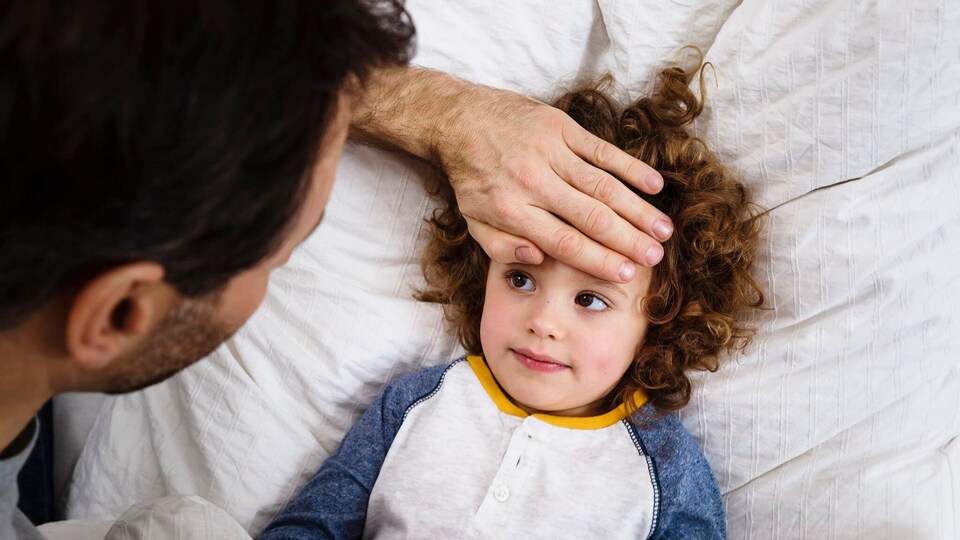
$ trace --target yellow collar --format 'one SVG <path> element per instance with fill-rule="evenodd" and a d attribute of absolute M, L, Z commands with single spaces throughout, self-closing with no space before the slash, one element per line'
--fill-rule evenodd
<path fill-rule="evenodd" d="M 621 421 L 629 415 L 629 411 L 625 402 L 614 409 L 598 416 L 584 417 L 567 417 L 538 413 L 531 415 L 524 411 L 512 402 L 504 393 L 490 371 L 484 359 L 480 356 L 468 356 L 467 360 L 484 389 L 500 410 L 505 413 L 517 417 L 524 418 L 531 416 L 551 425 L 572 429 L 589 430 L 606 428 Z M 632 397 L 638 410 L 648 399 L 639 389 Z"/>

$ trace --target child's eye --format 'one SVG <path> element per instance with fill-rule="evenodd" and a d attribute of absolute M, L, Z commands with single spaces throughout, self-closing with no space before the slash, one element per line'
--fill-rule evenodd
<path fill-rule="evenodd" d="M 507 274 L 507 278 L 510 286 L 516 289 L 524 291 L 534 291 L 534 285 L 532 280 L 528 275 L 515 271 L 514 271 Z"/>
<path fill-rule="evenodd" d="M 581 293 L 575 298 L 575 303 L 580 306 L 593 311 L 603 311 L 609 308 L 608 304 L 602 298 L 590 293 Z"/>

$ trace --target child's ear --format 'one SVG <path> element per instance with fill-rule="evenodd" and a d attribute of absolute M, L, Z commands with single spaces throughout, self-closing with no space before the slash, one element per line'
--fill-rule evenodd
<path fill-rule="evenodd" d="M 101 369 L 131 350 L 152 332 L 157 323 L 163 320 L 174 304 L 177 294 L 172 287 L 163 282 L 164 271 L 162 266 L 154 262 L 134 262 L 115 267 L 98 275 L 84 285 L 75 296 L 67 314 L 65 329 L 65 341 L 68 355 L 83 368 L 87 370 Z"/>

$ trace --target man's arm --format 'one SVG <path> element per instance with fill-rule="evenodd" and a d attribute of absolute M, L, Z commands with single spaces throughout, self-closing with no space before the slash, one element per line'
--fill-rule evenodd
<path fill-rule="evenodd" d="M 351 135 L 356 140 L 405 151 L 439 165 L 449 177 L 471 233 L 493 259 L 503 263 L 522 262 L 539 264 L 546 254 L 596 276 L 613 281 L 629 281 L 636 274 L 633 262 L 650 267 L 663 258 L 660 243 L 673 234 L 671 219 L 625 187 L 615 176 L 649 194 L 662 189 L 662 177 L 652 168 L 586 131 L 561 111 L 533 99 L 515 93 L 471 84 L 442 73 L 418 67 L 386 68 L 373 73 L 356 108 Z"/>

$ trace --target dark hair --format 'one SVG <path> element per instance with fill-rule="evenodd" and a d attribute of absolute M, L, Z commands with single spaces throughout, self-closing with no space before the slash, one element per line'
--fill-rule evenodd
<path fill-rule="evenodd" d="M 641 306 L 649 324 L 634 362 L 605 401 L 610 408 L 625 402 L 631 408 L 634 400 L 629 399 L 639 388 L 659 410 L 677 410 L 689 402 L 691 391 L 687 370 L 717 370 L 721 350 L 741 348 L 747 345 L 753 332 L 738 319 L 745 308 L 763 305 L 763 293 L 750 273 L 758 243 L 760 226 L 758 208 L 750 203 L 745 186 L 721 164 L 700 139 L 691 136 L 686 128 L 702 111 L 703 105 L 689 88 L 690 81 L 700 71 L 700 91 L 704 92 L 702 71 L 672 67 L 661 71 L 654 95 L 639 100 L 621 111 L 605 92 L 609 79 L 562 96 L 554 104 L 589 131 L 661 171 L 666 185 L 658 195 L 639 194 L 669 216 L 675 225 L 675 235 L 664 245 L 665 257 L 654 269 L 650 286 Z M 489 258 L 471 236 L 451 190 L 441 183 L 434 187 L 443 203 L 430 220 L 432 237 L 425 251 L 423 266 L 429 289 L 416 295 L 420 300 L 444 303 L 447 318 L 453 325 L 462 344 L 472 354 L 482 353 L 479 333 Z"/>
<path fill-rule="evenodd" d="M 238 0 L 83 2 L 26 0 L 5 2 L 0 13 L 0 167 L 0 329 L 15 326 L 77 275 L 136 260 L 155 260 L 165 268 L 165 280 L 189 297 L 216 291 L 233 276 L 259 263 L 278 248 L 309 187 L 310 170 L 342 90 L 350 83 L 364 81 L 372 68 L 406 63 L 412 53 L 414 29 L 401 0 Z"/>

